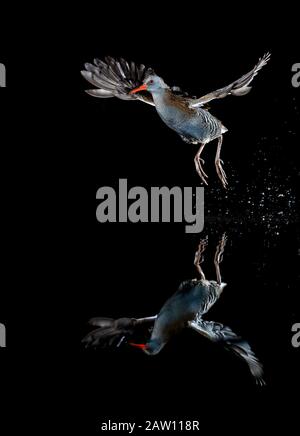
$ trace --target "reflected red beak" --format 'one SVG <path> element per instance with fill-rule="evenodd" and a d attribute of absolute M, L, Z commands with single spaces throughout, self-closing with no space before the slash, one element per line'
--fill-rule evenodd
<path fill-rule="evenodd" d="M 130 91 L 129 94 L 134 94 L 141 91 L 147 90 L 147 85 L 145 84 L 142 85 Z"/>
<path fill-rule="evenodd" d="M 134 347 L 144 350 L 146 348 L 146 344 L 139 344 L 131 342 L 128 342 L 128 344 Z"/>

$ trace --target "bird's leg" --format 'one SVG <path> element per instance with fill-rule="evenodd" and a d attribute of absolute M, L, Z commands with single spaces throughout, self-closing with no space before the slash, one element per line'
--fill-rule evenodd
<path fill-rule="evenodd" d="M 222 263 L 224 250 L 227 240 L 226 233 L 224 233 L 221 240 L 217 246 L 215 255 L 214 259 L 214 263 L 216 271 L 217 281 L 218 284 L 221 285 L 221 280 L 220 265 L 221 261 Z"/>
<path fill-rule="evenodd" d="M 205 145 L 206 144 L 201 144 L 201 145 L 196 155 L 195 156 L 194 160 L 197 172 L 204 183 L 204 184 L 208 185 L 207 180 L 206 182 L 207 175 L 204 171 L 201 164 L 202 162 L 204 165 L 204 161 L 200 156 L 202 152 Z"/>
<path fill-rule="evenodd" d="M 207 237 L 206 239 L 200 240 L 200 242 L 197 250 L 195 254 L 194 263 L 199 274 L 202 280 L 205 280 L 205 275 L 202 269 L 200 264 L 202 263 L 204 259 L 203 256 L 203 251 L 204 253 L 206 246 L 207 248 Z"/>
<path fill-rule="evenodd" d="M 228 184 L 226 175 L 224 170 L 222 166 L 223 161 L 220 158 L 220 153 L 223 140 L 223 136 L 221 135 L 218 139 L 218 143 L 216 155 L 215 160 L 216 171 L 221 181 L 224 188 L 226 189 Z"/>

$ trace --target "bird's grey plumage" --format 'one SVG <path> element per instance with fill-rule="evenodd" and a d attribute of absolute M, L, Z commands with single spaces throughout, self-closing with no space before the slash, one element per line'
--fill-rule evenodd
<path fill-rule="evenodd" d="M 86 63 L 85 68 L 81 73 L 96 89 L 86 91 L 89 95 L 100 98 L 108 98 L 115 97 L 125 100 L 140 100 L 155 107 L 160 117 L 168 127 L 175 131 L 186 143 L 200 144 L 200 147 L 194 159 L 196 170 L 203 183 L 207 185 L 207 174 L 203 171 L 201 154 L 205 145 L 217 138 L 218 142 L 215 164 L 217 174 L 225 189 L 227 185 L 227 178 L 220 157 L 222 142 L 222 136 L 228 129 L 204 107 L 207 102 L 230 95 L 238 96 L 247 94 L 250 90 L 249 84 L 258 72 L 269 60 L 270 54 L 266 53 L 251 71 L 229 85 L 199 98 L 190 97 L 177 86 L 169 87 L 161 77 L 157 76 L 151 68 L 147 68 L 143 65 L 138 65 L 133 62 L 129 63 L 123 59 L 114 59 L 110 57 L 105 57 L 105 62 L 98 59 L 94 59 L 94 64 Z"/>
<path fill-rule="evenodd" d="M 129 95 L 129 91 L 141 85 L 148 75 L 154 72 L 151 68 L 146 68 L 143 64 L 138 65 L 133 62 L 129 63 L 123 59 L 114 59 L 111 57 L 106 57 L 105 62 L 99 59 L 94 59 L 94 64 L 88 63 L 85 64 L 85 70 L 81 71 L 81 73 L 86 80 L 99 89 L 86 90 L 89 95 L 100 98 L 109 98 L 116 97 L 120 99 L 134 101 L 139 100 L 151 105 L 154 105 L 150 94 Z"/>
<path fill-rule="evenodd" d="M 100 98 L 109 98 L 116 97 L 123 100 L 134 101 L 140 101 L 155 106 L 151 94 L 147 93 L 130 95 L 129 92 L 142 84 L 154 72 L 152 68 L 147 68 L 142 64 L 138 65 L 133 62 L 129 63 L 123 59 L 115 59 L 111 57 L 106 57 L 105 62 L 99 59 L 94 59 L 94 64 L 88 63 L 85 64 L 85 70 L 81 71 L 82 76 L 98 89 L 86 90 L 86 93 L 92 96 Z M 184 94 L 179 87 L 175 86 L 171 88 L 175 95 L 184 95 Z"/>
<path fill-rule="evenodd" d="M 109 318 L 94 318 L 90 320 L 90 324 L 99 328 L 91 332 L 84 338 L 83 343 L 88 347 L 118 347 L 122 344 L 128 344 L 139 347 L 146 353 L 150 355 L 158 354 L 162 349 L 175 334 L 186 327 L 191 328 L 210 340 L 221 345 L 226 349 L 233 352 L 247 363 L 251 373 L 258 384 L 263 385 L 263 368 L 247 342 L 237 335 L 229 328 L 218 322 L 207 321 L 202 318 L 217 301 L 220 297 L 226 284 L 221 279 L 220 267 L 227 238 L 224 234 L 216 249 L 214 260 L 217 280 L 207 280 L 201 266 L 203 255 L 207 245 L 207 239 L 201 240 L 195 255 L 194 264 L 200 277 L 190 280 L 183 281 L 176 292 L 166 301 L 156 316 L 144 318 L 121 318 L 116 320 Z M 147 338 L 145 343 L 138 344 L 131 342 L 134 337 L 138 337 L 138 334 Z"/>
<path fill-rule="evenodd" d="M 202 335 L 212 341 L 224 346 L 229 351 L 233 352 L 245 361 L 248 365 L 251 373 L 256 380 L 256 383 L 261 385 L 265 384 L 263 377 L 263 367 L 251 349 L 249 343 L 238 336 L 228 327 L 218 322 L 203 320 L 200 316 L 196 319 L 188 323 L 190 327 Z"/>

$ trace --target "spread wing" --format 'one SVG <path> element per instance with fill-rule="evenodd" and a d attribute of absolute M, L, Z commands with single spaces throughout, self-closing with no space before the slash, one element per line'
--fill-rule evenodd
<path fill-rule="evenodd" d="M 89 95 L 100 98 L 109 98 L 116 97 L 123 100 L 139 100 L 154 106 L 154 102 L 150 93 L 139 93 L 130 95 L 129 92 L 133 89 L 141 85 L 147 76 L 154 71 L 150 68 L 146 68 L 143 64 L 138 65 L 133 62 L 128 62 L 121 58 L 119 59 L 115 59 L 111 57 L 106 57 L 104 61 L 97 59 L 94 60 L 94 64 L 88 63 L 85 64 L 85 70 L 81 71 L 81 73 L 86 80 L 98 89 L 91 89 L 86 91 Z"/>
<path fill-rule="evenodd" d="M 94 318 L 89 321 L 89 324 L 97 327 L 86 335 L 82 341 L 85 347 L 98 347 L 102 348 L 111 347 L 119 347 L 122 343 L 126 343 L 127 340 L 133 338 L 137 335 L 149 335 L 149 333 L 152 329 L 156 318 L 156 316 L 151 317 L 137 319 L 133 318 L 125 318 L 115 319 L 99 317 L 101 318 Z"/>
<path fill-rule="evenodd" d="M 205 321 L 200 318 L 196 320 L 189 322 L 189 326 L 202 335 L 214 342 L 218 342 L 228 350 L 233 352 L 241 358 L 247 363 L 252 375 L 256 380 L 257 384 L 264 385 L 265 383 L 263 379 L 263 369 L 262 365 L 256 357 L 248 343 L 240 337 L 235 334 L 229 327 L 223 325 L 223 324 L 211 321 Z"/>
<path fill-rule="evenodd" d="M 219 89 L 210 93 L 205 95 L 198 99 L 190 100 L 189 105 L 192 108 L 198 107 L 203 105 L 207 103 L 212 100 L 226 97 L 228 95 L 232 95 L 239 96 L 246 95 L 252 88 L 248 86 L 253 79 L 261 68 L 266 65 L 270 58 L 270 53 L 266 53 L 258 62 L 252 70 L 227 86 Z"/>

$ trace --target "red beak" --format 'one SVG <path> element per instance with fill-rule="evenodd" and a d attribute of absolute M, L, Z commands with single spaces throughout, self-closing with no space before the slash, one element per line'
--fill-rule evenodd
<path fill-rule="evenodd" d="M 142 85 L 130 91 L 129 94 L 134 94 L 141 91 L 147 90 L 147 85 L 145 84 Z"/>
<path fill-rule="evenodd" d="M 146 348 L 146 344 L 139 344 L 131 342 L 128 342 L 128 344 L 134 347 L 144 350 Z"/>

